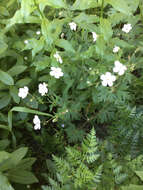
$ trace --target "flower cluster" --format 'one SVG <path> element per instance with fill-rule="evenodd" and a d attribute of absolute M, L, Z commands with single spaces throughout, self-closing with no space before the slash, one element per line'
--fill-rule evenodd
<path fill-rule="evenodd" d="M 27 86 L 22 87 L 24 88 L 19 88 L 18 96 L 22 98 L 23 99 L 27 97 L 29 90 Z"/>
<path fill-rule="evenodd" d="M 56 77 L 54 78 L 59 78 L 63 76 L 64 74 L 61 69 L 62 68 L 56 67 L 51 67 L 50 75 Z"/>
<path fill-rule="evenodd" d="M 123 75 L 124 73 L 127 69 L 127 67 L 118 61 L 115 61 L 114 64 L 115 65 L 113 69 L 113 72 L 118 73 L 118 75 Z"/>
<path fill-rule="evenodd" d="M 97 36 L 96 32 L 92 32 L 93 40 L 94 43 L 97 39 L 98 35 Z"/>
<path fill-rule="evenodd" d="M 117 53 L 120 49 L 120 47 L 116 46 L 114 46 L 113 51 L 113 53 Z"/>
<path fill-rule="evenodd" d="M 129 33 L 132 28 L 131 24 L 124 24 L 123 28 L 122 29 L 123 32 L 128 33 Z"/>
<path fill-rule="evenodd" d="M 62 59 L 58 52 L 57 51 L 54 55 L 54 58 L 56 58 L 57 62 L 62 63 L 63 63 Z"/>
<path fill-rule="evenodd" d="M 107 73 L 101 75 L 100 78 L 102 81 L 102 85 L 104 86 L 108 86 L 106 85 L 111 86 L 112 86 L 114 81 L 116 80 L 116 77 L 109 72 L 105 72 Z"/>
<path fill-rule="evenodd" d="M 35 115 L 33 120 L 34 126 L 35 131 L 36 130 L 40 130 L 41 128 L 41 123 L 39 117 L 36 115 Z"/>
<path fill-rule="evenodd" d="M 48 94 L 48 90 L 47 85 L 44 81 L 43 85 L 41 82 L 38 87 L 39 89 L 38 90 L 39 92 L 43 97 L 47 92 Z"/>
<path fill-rule="evenodd" d="M 76 28 L 77 26 L 75 22 L 71 22 L 70 24 L 69 22 L 70 29 L 74 31 L 76 31 Z"/>

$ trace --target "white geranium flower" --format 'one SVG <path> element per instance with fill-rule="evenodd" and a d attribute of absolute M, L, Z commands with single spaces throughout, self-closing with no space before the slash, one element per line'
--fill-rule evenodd
<path fill-rule="evenodd" d="M 47 92 L 48 94 L 48 90 L 47 85 L 44 81 L 43 85 L 41 82 L 38 87 L 40 88 L 38 90 L 39 92 L 43 97 Z"/>
<path fill-rule="evenodd" d="M 34 127 L 35 130 L 40 130 L 41 128 L 41 124 L 39 123 L 41 123 L 39 118 L 36 114 L 33 119 Z"/>
<path fill-rule="evenodd" d="M 61 69 L 62 68 L 56 67 L 58 68 L 54 67 L 51 67 L 50 75 L 56 77 L 54 78 L 59 78 L 63 76 L 64 74 Z"/>
<path fill-rule="evenodd" d="M 113 83 L 116 79 L 116 77 L 109 72 L 105 72 L 107 73 L 101 75 L 100 78 L 102 81 L 102 85 L 104 86 L 108 86 L 106 85 L 110 86 L 113 86 Z"/>
<path fill-rule="evenodd" d="M 70 24 L 69 22 L 70 29 L 74 31 L 76 31 L 76 28 L 77 26 L 75 22 L 71 22 Z"/>
<path fill-rule="evenodd" d="M 19 88 L 18 96 L 22 98 L 23 99 L 27 97 L 28 93 L 29 90 L 27 86 L 22 87 L 24 88 Z"/>
<path fill-rule="evenodd" d="M 39 35 L 42 33 L 39 31 L 37 31 L 36 34 Z"/>
<path fill-rule="evenodd" d="M 117 53 L 120 49 L 120 47 L 116 46 L 114 46 L 113 51 L 113 53 Z"/>
<path fill-rule="evenodd" d="M 123 28 L 122 29 L 123 32 L 128 33 L 129 33 L 132 28 L 131 24 L 124 24 Z"/>
<path fill-rule="evenodd" d="M 26 40 L 25 39 L 24 44 L 28 44 L 28 40 Z"/>
<path fill-rule="evenodd" d="M 97 39 L 98 35 L 97 36 L 96 32 L 92 32 L 93 40 L 94 43 Z"/>
<path fill-rule="evenodd" d="M 62 63 L 63 63 L 62 59 L 58 52 L 57 51 L 54 55 L 54 58 L 56 58 L 57 62 Z"/>
<path fill-rule="evenodd" d="M 120 74 L 118 75 L 123 75 L 124 73 L 127 69 L 127 67 L 118 61 L 115 61 L 114 64 L 115 65 L 113 69 L 113 72 Z"/>

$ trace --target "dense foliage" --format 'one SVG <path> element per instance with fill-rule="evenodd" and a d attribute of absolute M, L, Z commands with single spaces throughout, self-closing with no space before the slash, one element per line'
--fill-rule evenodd
<path fill-rule="evenodd" d="M 143 140 L 143 131 L 142 127 L 143 117 L 143 74 L 143 57 L 143 0 L 137 0 L 16 0 L 0 0 L 0 132 L 0 190 L 23 190 L 28 189 L 43 190 L 138 190 L 143 189 Z"/>

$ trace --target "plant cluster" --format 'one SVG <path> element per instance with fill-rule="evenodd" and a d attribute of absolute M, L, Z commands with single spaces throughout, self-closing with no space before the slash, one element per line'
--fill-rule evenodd
<path fill-rule="evenodd" d="M 51 0 L 0 0 L 0 131 L 0 185 L 0 190 L 26 189 L 61 190 L 88 190 L 123 190 L 142 189 L 143 174 L 142 163 L 143 131 L 142 127 L 143 117 L 143 91 L 142 60 L 143 52 L 143 4 L 142 0 Z M 28 151 L 29 158 L 23 159 Z"/>

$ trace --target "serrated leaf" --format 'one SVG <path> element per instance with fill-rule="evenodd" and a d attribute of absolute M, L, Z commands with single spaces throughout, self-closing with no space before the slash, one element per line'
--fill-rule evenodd
<path fill-rule="evenodd" d="M 0 81 L 7 85 L 14 85 L 14 81 L 12 77 L 7 73 L 1 70 L 0 71 Z"/>
<path fill-rule="evenodd" d="M 85 0 L 76 0 L 72 7 L 70 8 L 73 10 L 83 10 L 96 7 L 98 6 L 98 3 L 94 0 L 87 0 L 89 1 Z"/>

